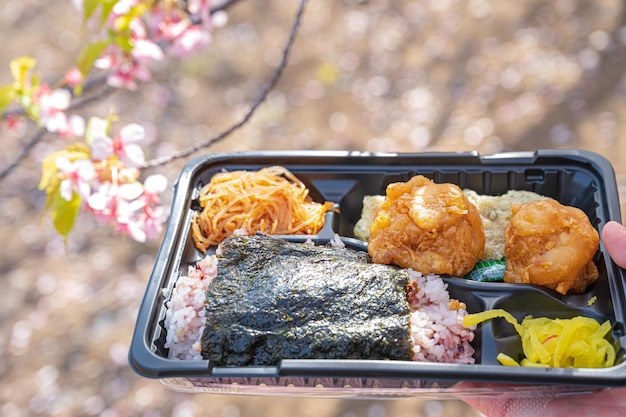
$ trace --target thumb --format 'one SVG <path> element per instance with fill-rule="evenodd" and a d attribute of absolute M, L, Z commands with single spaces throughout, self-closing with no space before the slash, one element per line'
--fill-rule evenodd
<path fill-rule="evenodd" d="M 626 268 L 626 228 L 616 221 L 610 221 L 602 228 L 602 239 L 606 248 L 614 262 L 622 268 Z"/>

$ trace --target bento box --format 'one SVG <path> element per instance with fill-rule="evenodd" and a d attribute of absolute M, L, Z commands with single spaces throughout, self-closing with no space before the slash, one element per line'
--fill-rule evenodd
<path fill-rule="evenodd" d="M 355 237 L 354 228 L 361 215 L 365 195 L 384 195 L 388 184 L 406 181 L 419 174 L 439 183 L 451 183 L 484 195 L 501 195 L 510 190 L 527 190 L 552 198 L 563 204 L 580 208 L 598 232 L 610 220 L 621 221 L 619 197 L 613 168 L 606 159 L 592 152 L 580 150 L 538 150 L 487 155 L 476 153 L 377 153 L 346 151 L 274 151 L 212 154 L 195 158 L 184 167 L 175 185 L 169 221 L 138 315 L 129 355 L 129 364 L 141 376 L 160 379 L 171 389 L 192 392 L 209 392 L 263 395 L 372 396 L 411 396 L 453 392 L 459 381 L 511 384 L 516 386 L 503 385 L 503 392 L 545 393 L 547 387 L 554 392 L 578 392 L 626 385 L 626 342 L 624 326 L 626 319 L 625 271 L 613 263 L 601 242 L 593 260 L 601 277 L 583 293 L 563 295 L 553 290 L 533 285 L 475 281 L 459 277 L 443 276 L 450 296 L 464 303 L 469 314 L 494 309 L 504 309 L 521 321 L 526 315 L 555 318 L 588 317 L 612 323 L 609 339 L 616 352 L 615 365 L 605 368 L 547 368 L 502 366 L 496 358 L 500 352 L 514 357 L 521 349 L 520 339 L 504 319 L 497 318 L 478 325 L 472 343 L 474 364 L 356 359 L 284 359 L 272 366 L 218 366 L 207 360 L 189 360 L 169 359 L 166 344 L 165 309 L 177 279 L 190 267 L 206 256 L 193 245 L 191 219 L 199 209 L 198 196 L 201 189 L 219 172 L 240 170 L 253 171 L 270 166 L 284 166 L 306 185 L 314 202 L 333 202 L 334 209 L 327 212 L 324 227 L 313 236 L 283 236 L 289 241 L 324 244 L 338 238 L 353 250 L 367 252 L 367 243 Z"/>

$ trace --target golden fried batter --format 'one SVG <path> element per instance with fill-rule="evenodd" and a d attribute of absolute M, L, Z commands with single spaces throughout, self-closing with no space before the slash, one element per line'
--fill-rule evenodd
<path fill-rule="evenodd" d="M 483 254 L 485 239 L 481 218 L 476 208 L 463 194 L 462 190 L 454 184 L 437 184 L 425 177 L 420 175 L 405 183 L 393 183 L 387 187 L 385 200 L 377 214 L 370 228 L 371 233 L 367 250 L 375 263 L 392 264 L 405 268 L 411 268 L 425 274 L 432 273 L 462 276 L 469 272 Z"/>
<path fill-rule="evenodd" d="M 599 278 L 599 273 L 592 259 L 599 245 L 599 234 L 583 211 L 575 207 L 565 206 L 554 200 L 541 200 L 511 207 L 513 215 L 509 226 L 505 232 L 505 246 L 506 268 L 504 281 L 510 283 L 525 283 L 541 285 L 553 289 L 562 294 L 571 293 L 581 293 Z"/>

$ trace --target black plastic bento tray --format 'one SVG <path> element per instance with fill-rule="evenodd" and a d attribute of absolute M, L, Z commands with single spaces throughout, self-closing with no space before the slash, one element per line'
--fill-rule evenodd
<path fill-rule="evenodd" d="M 582 315 L 613 323 L 611 337 L 617 352 L 616 365 L 610 368 L 590 369 L 504 367 L 497 362 L 496 356 L 499 351 L 515 356 L 521 349 L 521 344 L 512 327 L 498 318 L 477 327 L 474 343 L 476 365 L 395 361 L 361 360 L 283 360 L 278 366 L 218 367 L 205 360 L 184 361 L 167 359 L 164 324 L 165 304 L 180 273 L 205 256 L 195 248 L 190 233 L 193 212 L 198 209 L 197 197 L 200 189 L 217 173 L 223 170 L 257 170 L 266 166 L 281 165 L 293 172 L 308 187 L 315 202 L 332 201 L 339 210 L 328 214 L 325 228 L 312 240 L 323 243 L 337 234 L 351 247 L 365 249 L 365 244 L 354 238 L 353 227 L 360 217 L 363 197 L 367 195 L 384 195 L 386 186 L 421 174 L 439 183 L 447 182 L 488 195 L 499 195 L 511 190 L 528 190 L 553 198 L 564 204 L 581 208 L 598 231 L 610 220 L 621 221 L 618 191 L 612 166 L 606 159 L 592 152 L 580 150 L 540 150 L 536 151 L 481 155 L 477 153 L 381 153 L 334 151 L 276 151 L 212 154 L 196 158 L 184 167 L 175 185 L 169 222 L 139 311 L 128 360 L 134 370 L 142 376 L 162 379 L 173 389 L 188 391 L 254 393 L 320 393 L 320 388 L 331 395 L 376 395 L 380 393 L 400 393 L 449 388 L 461 380 L 548 386 L 613 387 L 626 385 L 625 271 L 612 262 L 602 243 L 594 258 L 601 278 L 583 294 L 565 296 L 548 289 L 530 285 L 471 281 L 454 277 L 444 277 L 451 296 L 465 302 L 469 313 L 503 307 L 520 321 L 526 316 L 564 318 Z M 304 239 L 291 236 L 291 240 Z"/>

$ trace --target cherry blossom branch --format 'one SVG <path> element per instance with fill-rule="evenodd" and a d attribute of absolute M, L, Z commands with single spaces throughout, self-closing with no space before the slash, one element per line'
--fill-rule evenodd
<path fill-rule="evenodd" d="M 217 135 L 206 140 L 197 143 L 181 151 L 147 161 L 142 166 L 142 168 L 149 168 L 164 165 L 178 159 L 187 157 L 200 150 L 208 147 L 224 139 L 243 126 L 249 121 L 258 108 L 266 98 L 269 93 L 275 86 L 287 64 L 291 49 L 300 25 L 301 20 L 307 0 L 300 0 L 299 7 L 297 12 L 287 41 L 284 47 L 281 60 L 270 77 L 263 86 L 261 90 L 249 109 L 241 120 Z"/>
<path fill-rule="evenodd" d="M 14 171 L 18 168 L 21 163 L 26 159 L 32 150 L 43 138 L 47 132 L 45 128 L 40 128 L 21 150 L 14 160 L 0 171 L 0 183 Z M 79 108 L 83 108 L 91 104 L 101 100 L 113 93 L 116 89 L 107 86 L 90 97 L 85 97 L 80 100 L 74 101 L 68 110 Z M 7 118 L 11 115 L 20 116 L 25 113 L 25 109 L 22 109 L 10 112 L 5 113 Z"/>
<path fill-rule="evenodd" d="M 70 110 L 82 108 L 92 103 L 99 101 L 113 93 L 115 89 L 108 85 L 104 88 L 87 97 L 88 93 L 106 84 L 111 71 L 91 77 L 84 82 L 81 89 L 82 93 L 79 100 L 74 100 L 66 110 Z M 38 131 L 27 143 L 25 147 L 21 149 L 14 161 L 0 171 L 0 183 L 20 166 L 32 150 L 41 140 L 45 136 L 46 128 Z M 8 120 L 13 118 L 17 119 L 28 115 L 28 111 L 24 106 L 16 109 L 0 112 L 0 119 Z M 227 9 L 239 0 L 224 0 L 211 6 L 210 10 L 210 14 L 216 13 Z M 66 80 L 62 79 L 52 84 L 60 88 L 66 90 L 71 97 L 76 97 L 76 90 L 71 86 L 67 85 Z M 199 18 L 192 16 L 192 25 L 200 25 L 203 23 Z"/>
<path fill-rule="evenodd" d="M 105 86 L 105 88 L 94 95 L 90 97 L 84 97 L 81 100 L 73 101 L 68 110 L 80 108 L 85 105 L 95 102 L 104 98 L 115 91 L 116 89 L 112 88 L 109 86 Z M 106 74 L 100 74 L 86 81 L 83 87 L 83 96 L 92 90 L 106 83 L 108 73 Z M 28 113 L 24 107 L 19 107 L 19 108 L 8 110 L 0 114 L 0 119 L 7 119 L 11 117 L 20 117 L 24 116 Z M 73 97 L 77 96 L 72 88 L 65 86 L 64 88 L 68 90 Z"/>
<path fill-rule="evenodd" d="M 142 169 L 157 166 L 184 157 L 227 137 L 233 132 L 246 124 L 277 83 L 287 63 L 304 11 L 306 0 L 301 0 L 279 63 L 242 119 L 219 135 L 168 157 L 146 162 L 143 149 L 138 143 L 145 137 L 145 129 L 137 123 L 128 124 L 115 133 L 111 127 L 118 117 L 111 111 L 106 119 L 91 116 L 88 121 L 78 114 L 67 114 L 68 110 L 84 107 L 107 96 L 117 87 L 134 91 L 138 88 L 137 81 L 151 81 L 150 64 L 162 60 L 166 55 L 185 59 L 210 42 L 209 31 L 225 19 L 211 16 L 209 0 L 189 0 L 170 9 L 165 1 L 157 7 L 149 0 L 133 0 L 123 1 L 95 0 L 85 6 L 83 19 L 88 21 L 101 12 L 99 31 L 107 36 L 83 46 L 73 68 L 53 85 L 43 82 L 35 71 L 36 59 L 24 55 L 9 62 L 13 83 L 0 86 L 0 116 L 6 117 L 9 127 L 15 127 L 19 117 L 24 116 L 36 123 L 39 130 L 20 152 L 17 159 L 0 173 L 0 182 L 17 167 L 48 132 L 64 138 L 83 138 L 43 157 L 41 178 L 38 188 L 46 193 L 45 211 L 49 214 L 54 229 L 66 240 L 74 228 L 77 217 L 83 211 L 92 214 L 99 223 L 113 227 L 116 232 L 128 235 L 139 242 L 158 237 L 167 218 L 167 210 L 162 206 L 160 194 L 167 188 L 167 178 L 156 173 L 140 181 Z M 11 103 L 16 103 L 23 108 L 23 112 L 1 113 Z M 86 79 L 92 67 L 105 70 L 104 75 Z M 226 7 L 238 0 L 225 0 L 219 6 Z"/>

